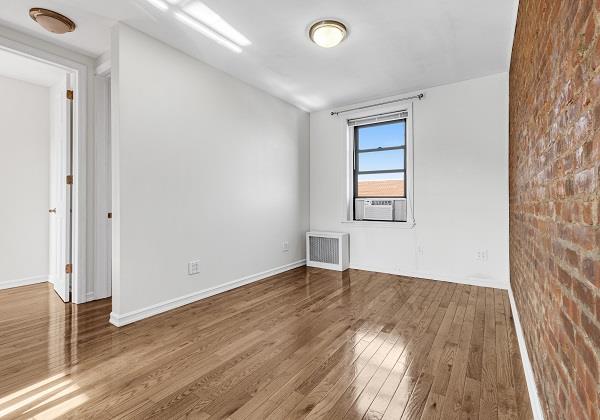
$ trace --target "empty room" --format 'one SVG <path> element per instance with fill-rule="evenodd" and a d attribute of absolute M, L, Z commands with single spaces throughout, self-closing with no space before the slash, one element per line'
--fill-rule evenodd
<path fill-rule="evenodd" d="M 600 420 L 600 2 L 591 0 L 327 0 L 40 0 L 3 0 L 0 5 L 0 350 L 0 419 L 541 419 Z"/>

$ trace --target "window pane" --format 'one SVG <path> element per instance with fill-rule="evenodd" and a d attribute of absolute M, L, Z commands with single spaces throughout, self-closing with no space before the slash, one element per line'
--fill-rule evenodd
<path fill-rule="evenodd" d="M 400 120 L 390 123 L 380 124 L 358 127 L 358 146 L 359 150 L 374 149 L 381 147 L 388 147 L 401 146 L 405 145 L 405 120 Z"/>
<path fill-rule="evenodd" d="M 404 169 L 404 149 L 397 149 L 399 150 L 378 151 L 374 152 L 358 153 L 358 168 L 359 172 L 381 170 Z"/>
<path fill-rule="evenodd" d="M 358 175 L 358 180 L 357 197 L 403 197 L 405 189 L 404 188 L 405 182 L 404 173 L 390 173 L 386 174 L 374 174 Z"/>

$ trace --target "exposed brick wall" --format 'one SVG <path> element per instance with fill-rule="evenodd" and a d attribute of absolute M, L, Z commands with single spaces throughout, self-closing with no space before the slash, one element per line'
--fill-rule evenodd
<path fill-rule="evenodd" d="M 521 0 L 513 49 L 510 76 L 510 242 L 511 280 L 546 418 L 551 419 L 599 419 L 600 379 L 600 199 L 600 0 Z"/>

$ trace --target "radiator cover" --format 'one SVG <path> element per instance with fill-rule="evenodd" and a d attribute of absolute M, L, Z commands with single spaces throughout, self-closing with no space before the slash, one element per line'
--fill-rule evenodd
<path fill-rule="evenodd" d="M 308 232 L 306 242 L 307 266 L 317 267 L 339 271 L 343 271 L 347 269 L 349 265 L 349 235 L 346 233 L 330 232 Z"/>

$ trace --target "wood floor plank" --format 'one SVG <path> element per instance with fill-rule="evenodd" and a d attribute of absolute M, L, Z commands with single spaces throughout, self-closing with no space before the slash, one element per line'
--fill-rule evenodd
<path fill-rule="evenodd" d="M 396 388 L 398 388 L 409 366 L 415 359 L 404 356 L 399 360 L 384 384 L 376 398 L 370 406 L 364 418 L 375 419 L 382 418 L 386 411 L 389 404 L 393 400 L 396 407 L 388 411 L 393 412 L 407 403 L 410 392 L 406 395 L 402 395 L 405 391 L 399 389 L 396 393 Z M 446 308 L 446 312 L 444 316 L 437 335 L 434 339 L 434 343 L 430 348 L 430 350 L 436 347 L 435 342 L 441 343 L 443 340 L 438 338 L 441 336 L 445 337 L 446 328 L 444 328 L 444 321 L 448 321 L 453 318 L 454 312 L 451 308 L 456 306 L 451 304 L 451 299 L 456 289 L 454 286 L 448 286 L 440 302 L 440 307 Z M 433 364 L 431 353 L 428 353 L 428 363 Z M 414 377 L 409 375 L 409 384 Z M 425 369 L 426 373 L 434 370 L 429 371 Z M 404 386 L 407 386 L 405 381 Z"/>
<path fill-rule="evenodd" d="M 480 401 L 480 417 L 492 420 L 498 418 L 497 403 L 497 368 L 496 345 L 495 305 L 494 293 L 493 289 L 486 288 L 485 325 L 482 358 L 481 386 Z"/>
<path fill-rule="evenodd" d="M 470 287 L 470 293 L 459 337 L 456 357 L 453 364 L 448 386 L 443 403 L 443 408 L 441 412 L 441 418 L 450 420 L 460 417 L 465 385 L 467 366 L 474 322 L 476 307 L 477 291 L 475 287 Z"/>
<path fill-rule="evenodd" d="M 477 288 L 477 301 L 475 315 L 473 322 L 473 328 L 469 352 L 467 367 L 467 376 L 478 381 L 481 381 L 481 374 L 482 358 L 484 334 L 485 320 L 485 312 L 486 292 L 486 288 Z"/>
<path fill-rule="evenodd" d="M 301 402 L 300 406 L 304 406 L 304 410 L 308 411 L 307 417 L 319 418 L 332 416 L 332 410 L 340 410 L 348 404 L 348 396 L 343 402 L 337 403 L 345 395 L 348 388 L 353 386 L 355 380 L 361 373 L 375 353 L 374 351 L 372 354 L 368 354 L 359 361 L 354 368 L 348 369 L 341 369 L 325 381 L 316 389 L 306 397 L 307 401 Z M 431 305 L 431 302 L 427 302 L 427 298 L 418 301 L 417 305 L 427 308 Z M 316 403 L 310 402 L 313 395 L 319 393 L 323 395 L 322 399 Z M 371 347 L 376 347 L 375 352 L 384 344 L 385 339 L 380 339 Z M 423 316 L 426 322 L 420 321 L 420 325 L 426 325 L 430 317 L 426 311 Z M 433 296 L 439 295 L 440 290 L 433 290 Z M 388 353 L 387 345 L 382 352 Z M 369 371 L 362 376 L 365 378 Z M 374 366 L 376 362 L 370 365 Z"/>
<path fill-rule="evenodd" d="M 111 304 L 110 298 L 81 305 L 64 304 L 47 283 L 0 291 L 0 418 L 221 419 L 363 418 L 367 419 L 468 418 L 532 418 L 508 297 L 504 291 L 356 270 L 337 272 L 301 267 L 118 329 L 108 323 Z"/>
<path fill-rule="evenodd" d="M 290 415 L 293 417 L 299 417 L 305 414 L 309 417 L 314 416 L 318 417 L 322 411 L 329 409 L 327 405 L 327 396 L 329 391 L 332 386 L 336 387 L 335 391 L 330 395 L 336 395 L 340 394 L 336 401 L 337 403 L 344 394 L 340 393 L 351 386 L 356 385 L 355 381 L 359 378 L 364 381 L 369 377 L 369 373 L 374 369 L 376 369 L 392 348 L 395 341 L 395 332 L 388 327 L 389 322 L 379 324 L 380 332 L 370 347 L 376 350 L 372 353 L 366 352 L 359 357 L 355 365 L 355 369 L 348 371 L 343 366 L 333 371 L 322 380 L 317 387 L 311 390 L 306 396 L 294 409 Z M 349 373 L 354 375 L 353 379 L 348 386 L 348 379 L 342 381 L 340 375 Z M 386 312 L 385 318 L 392 317 L 393 313 Z M 318 406 L 320 400 L 325 402 Z"/>
<path fill-rule="evenodd" d="M 266 418 L 279 404 L 292 410 L 299 401 L 294 404 L 286 403 L 286 397 L 296 400 L 297 395 L 302 395 L 304 399 L 304 393 L 294 391 L 301 388 L 307 388 L 305 384 L 312 377 L 316 370 L 320 370 L 320 364 L 325 361 L 318 358 L 312 360 L 309 366 L 296 374 L 282 386 L 269 395 L 267 395 L 266 401 L 263 394 L 263 401 L 258 408 L 254 409 L 251 415 L 252 418 Z M 361 354 L 368 348 L 370 344 L 377 336 L 383 328 L 382 323 L 374 322 L 378 319 L 376 318 L 371 321 L 365 322 L 364 335 L 353 337 L 352 346 L 353 351 L 349 355 L 349 359 L 345 359 L 345 366 L 352 365 Z M 374 299 L 373 304 L 378 307 L 382 302 Z M 283 408 L 277 408 L 277 412 L 282 412 Z M 232 416 L 239 418 L 235 412 Z M 331 372 L 326 376 L 332 376 Z M 364 296 L 369 299 L 368 295 Z M 364 305 L 368 308 L 370 306 Z M 360 319 L 365 318 L 361 316 Z"/>
<path fill-rule="evenodd" d="M 410 399 L 417 384 L 422 380 L 421 393 L 426 387 L 428 392 L 424 395 L 423 408 L 433 381 L 433 376 L 423 373 L 423 368 L 427 360 L 428 350 L 433 342 L 438 331 L 447 308 L 439 307 L 434 303 L 427 309 L 430 316 L 430 321 L 426 327 L 425 333 L 416 336 L 412 347 L 407 351 L 407 359 L 410 360 L 405 376 L 398 387 L 384 414 L 383 419 L 387 419 L 398 418 L 406 409 L 409 403 L 413 401 L 412 414 L 415 410 L 414 404 L 420 400 Z M 451 284 L 452 294 L 453 299 L 459 288 Z"/>
<path fill-rule="evenodd" d="M 515 419 L 517 416 L 517 408 L 512 367 L 512 360 L 510 356 L 510 350 L 508 332 L 506 322 L 503 294 L 508 294 L 504 291 L 498 290 L 494 290 L 496 322 L 496 344 L 497 366 L 497 383 L 498 417 L 504 419 Z"/>
<path fill-rule="evenodd" d="M 466 420 L 473 420 L 479 418 L 479 408 L 480 404 L 479 401 L 480 397 L 481 385 L 479 381 L 471 378 L 467 376 L 464 389 L 463 398 L 461 405 L 461 413 L 460 418 Z"/>

